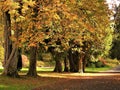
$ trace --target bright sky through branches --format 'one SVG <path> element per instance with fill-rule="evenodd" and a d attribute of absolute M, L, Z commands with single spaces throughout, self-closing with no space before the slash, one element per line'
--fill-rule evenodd
<path fill-rule="evenodd" d="M 109 7 L 111 10 L 114 6 L 115 5 L 119 6 L 118 5 L 120 4 L 120 0 L 106 0 L 109 5 Z"/>

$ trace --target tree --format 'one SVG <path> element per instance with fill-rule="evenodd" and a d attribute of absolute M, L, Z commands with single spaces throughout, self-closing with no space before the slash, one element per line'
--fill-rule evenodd
<path fill-rule="evenodd" d="M 3 13 L 4 23 L 4 52 L 5 50 L 4 57 L 4 66 L 3 64 L 4 68 L 3 75 L 14 77 L 18 77 L 18 69 L 21 69 L 18 66 L 19 62 L 17 61 L 20 60 L 19 57 L 20 53 L 19 55 L 18 48 L 18 38 L 19 32 L 18 25 L 16 21 L 16 15 L 18 13 L 16 13 L 19 7 L 19 5 L 15 2 L 7 0 L 2 2 L 1 3 L 1 7 L 2 5 L 1 9 Z M 14 29 L 12 26 L 12 19 L 14 19 L 15 20 Z M 14 30 L 14 34 L 12 34 L 12 29 Z M 12 13 L 14 14 L 11 14 Z"/>
<path fill-rule="evenodd" d="M 77 23 L 75 24 L 79 27 L 78 28 L 74 28 L 72 29 L 74 33 L 73 32 L 72 39 L 74 43 L 71 44 L 74 44 L 70 46 L 74 46 L 76 44 L 80 46 L 75 48 L 75 50 L 79 52 L 79 56 L 80 56 L 79 60 L 81 60 L 81 58 L 83 58 L 82 63 L 83 64 L 85 64 L 86 60 L 84 59 L 87 57 L 91 54 L 91 50 L 96 50 L 97 48 L 98 52 L 102 52 L 102 50 L 104 50 L 106 44 L 104 40 L 106 39 L 105 36 L 109 34 L 109 31 L 107 29 L 109 26 L 110 21 L 110 17 L 109 17 L 111 13 L 112 12 L 108 9 L 108 5 L 107 5 L 105 0 L 90 0 L 89 3 L 84 0 L 82 0 L 75 3 L 76 2 L 72 3 L 73 8 L 72 11 L 72 12 L 76 12 L 77 14 L 77 18 L 80 18 L 76 20 Z M 81 66 L 85 66 L 86 65 L 79 65 L 81 68 Z"/>
<path fill-rule="evenodd" d="M 10 25 L 9 25 L 14 32 L 14 35 L 10 35 L 10 40 L 12 43 L 12 52 L 14 49 L 14 55 L 19 55 L 15 53 L 19 52 L 18 51 L 18 47 L 22 47 L 27 46 L 30 50 L 30 65 L 28 73 L 29 76 L 35 76 L 37 75 L 36 68 L 36 54 L 38 47 L 39 49 L 41 44 L 46 50 L 52 47 L 54 48 L 51 53 L 55 58 L 56 63 L 55 67 L 55 71 L 59 72 L 63 71 L 62 70 L 61 58 L 57 58 L 63 56 L 62 54 L 67 51 L 67 54 L 65 54 L 65 58 L 68 56 L 70 67 L 70 71 L 74 72 L 78 72 L 81 68 L 82 71 L 84 66 L 85 67 L 86 60 L 85 60 L 88 55 L 90 54 L 90 50 L 95 50 L 97 49 L 99 51 L 104 48 L 103 41 L 104 40 L 107 33 L 108 33 L 106 29 L 109 25 L 109 15 L 110 13 L 108 7 L 105 2 L 104 0 L 90 0 L 89 3 L 84 0 L 61 0 L 39 0 L 41 1 L 35 0 L 36 1 L 28 0 L 24 0 L 18 3 L 11 1 L 11 3 L 7 3 L 10 2 L 8 1 L 3 2 L 8 4 L 7 8 L 6 10 L 6 5 L 4 5 L 5 10 L 3 11 L 8 11 L 9 16 L 11 20 L 10 21 Z M 10 62 L 11 64 L 12 60 L 16 63 L 18 59 L 12 59 Z M 65 66 L 67 66 L 66 59 L 65 61 Z M 16 69 L 16 67 L 13 68 Z"/>
<path fill-rule="evenodd" d="M 29 76 L 36 77 L 37 76 L 36 65 L 36 53 L 37 55 L 36 51 L 37 53 L 37 48 L 35 47 L 30 47 L 30 61 L 29 70 L 27 74 Z"/>
<path fill-rule="evenodd" d="M 112 59 L 117 58 L 119 61 L 120 57 L 119 53 L 120 51 L 120 47 L 119 49 L 120 45 L 120 15 L 119 17 L 120 13 L 120 4 L 117 8 L 116 6 L 116 11 L 114 12 L 116 12 L 114 16 L 115 25 L 114 30 L 113 38 L 112 47 L 110 51 L 110 56 Z"/>

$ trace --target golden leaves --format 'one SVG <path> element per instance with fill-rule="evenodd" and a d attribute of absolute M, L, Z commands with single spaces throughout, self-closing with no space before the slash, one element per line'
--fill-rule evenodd
<path fill-rule="evenodd" d="M 78 2 L 75 0 L 38 0 L 38 2 L 36 2 L 33 0 L 24 0 L 22 1 L 22 5 L 21 12 L 22 10 L 22 14 L 21 16 L 18 12 L 18 8 L 20 8 L 20 4 L 9 0 L 7 0 L 4 2 L 3 11 L 10 10 L 9 12 L 11 15 L 13 27 L 15 22 L 19 22 L 22 28 L 22 35 L 20 36 L 21 40 L 21 42 L 29 42 L 30 47 L 31 46 L 34 46 L 38 43 L 43 43 L 43 41 L 45 38 L 46 33 L 44 29 L 47 27 L 50 29 L 48 35 L 51 36 L 52 40 L 52 42 L 51 44 L 55 43 L 56 40 L 60 39 L 63 47 L 67 48 L 68 44 L 66 45 L 65 43 L 72 39 L 74 39 L 78 42 L 81 43 L 85 40 L 90 40 L 94 39 L 90 33 L 95 34 L 97 38 L 96 32 L 100 33 L 100 30 L 103 30 L 105 23 L 108 23 L 107 13 L 103 10 L 106 10 L 106 7 L 102 8 L 100 7 L 101 5 L 102 4 L 98 3 L 98 0 L 91 0 L 88 2 L 85 0 L 81 0 Z M 104 16 L 102 15 L 103 13 L 104 15 Z M 13 16 L 16 16 L 16 19 L 15 17 Z M 15 21 L 13 19 L 15 18 Z M 84 34 L 84 36 L 81 35 Z M 64 37 L 64 41 L 63 39 Z"/>
<path fill-rule="evenodd" d="M 35 6 L 35 1 L 31 0 L 24 0 L 22 1 L 26 6 L 33 7 Z"/>
<path fill-rule="evenodd" d="M 2 2 L 1 8 L 3 12 L 5 12 L 9 10 L 14 10 L 20 8 L 18 3 L 13 1 L 14 0 L 4 0 L 6 1 Z"/>

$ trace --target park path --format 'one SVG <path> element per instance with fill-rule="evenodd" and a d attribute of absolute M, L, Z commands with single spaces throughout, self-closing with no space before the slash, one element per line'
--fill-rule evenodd
<path fill-rule="evenodd" d="M 120 65 L 119 65 L 116 67 L 111 69 L 111 70 L 106 71 L 104 72 L 109 72 L 113 73 L 117 72 L 120 73 Z"/>
<path fill-rule="evenodd" d="M 34 90 L 120 90 L 120 74 L 119 76 L 113 75 L 115 76 L 96 76 L 92 77 L 94 76 L 88 77 L 90 76 L 79 77 L 72 79 L 73 78 L 67 79 L 61 79 L 61 80 L 60 82 L 52 83 L 51 83 L 47 85 L 43 86 L 33 89 Z"/>
<path fill-rule="evenodd" d="M 61 77 L 61 81 L 60 82 L 52 83 L 51 83 L 47 85 L 43 86 L 33 89 L 34 90 L 120 90 L 120 65 L 112 69 L 105 72 L 95 73 L 86 73 L 81 75 L 79 74 L 64 74 L 62 75 L 61 73 L 61 76 L 65 76 L 63 77 Z M 59 77 L 56 75 L 58 75 L 60 74 L 57 74 L 55 75 L 57 76 L 53 78 L 57 78 Z M 52 74 L 51 75 L 52 77 Z"/>

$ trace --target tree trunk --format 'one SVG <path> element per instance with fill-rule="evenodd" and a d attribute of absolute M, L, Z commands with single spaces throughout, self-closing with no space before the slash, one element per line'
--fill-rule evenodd
<path fill-rule="evenodd" d="M 61 57 L 60 53 L 57 53 L 55 56 L 55 60 L 56 64 L 55 65 L 54 72 L 62 72 L 62 65 L 60 61 Z"/>
<path fill-rule="evenodd" d="M 73 60 L 73 56 L 72 51 L 70 48 L 68 52 L 69 53 L 68 57 L 70 65 L 70 72 L 74 72 L 75 65 Z"/>
<path fill-rule="evenodd" d="M 85 73 L 86 63 L 86 55 L 85 55 L 82 61 L 83 61 L 83 73 Z"/>
<path fill-rule="evenodd" d="M 27 74 L 29 76 L 36 77 L 37 76 L 36 65 L 36 55 L 37 47 L 30 47 L 30 57 L 29 70 Z"/>
<path fill-rule="evenodd" d="M 14 46 L 8 60 L 7 60 L 5 65 L 4 66 L 4 70 L 2 74 L 2 75 L 6 76 L 15 77 L 19 77 L 17 70 L 18 54 L 18 49 Z"/>
<path fill-rule="evenodd" d="M 5 50 L 4 55 L 4 60 L 3 65 L 4 69 L 2 75 L 7 76 L 14 77 L 18 77 L 17 68 L 18 56 L 17 58 L 18 54 L 18 49 L 17 49 L 15 44 L 13 47 L 12 42 L 10 39 L 11 35 L 11 23 L 10 14 L 8 12 L 10 11 L 6 11 L 5 13 L 4 11 L 4 52 Z"/>
<path fill-rule="evenodd" d="M 74 63 L 74 72 L 79 72 L 79 55 L 78 51 L 76 51 L 73 53 Z"/>
<path fill-rule="evenodd" d="M 69 72 L 69 63 L 67 59 L 67 57 L 65 57 L 64 62 L 64 72 Z"/>
<path fill-rule="evenodd" d="M 79 53 L 76 51 L 72 52 L 71 48 L 68 53 L 69 53 L 69 57 L 68 55 L 70 66 L 70 72 L 78 72 L 79 70 Z"/>
<path fill-rule="evenodd" d="M 7 12 L 9 11 L 5 12 L 3 16 L 4 20 L 4 58 L 3 67 L 4 67 L 6 63 L 9 58 L 10 55 L 12 51 L 12 41 L 10 40 L 11 34 L 11 25 L 10 14 Z"/>
<path fill-rule="evenodd" d="M 21 49 L 18 49 L 18 61 L 17 65 L 17 69 L 19 72 L 21 68 L 22 70 L 22 58 L 21 53 Z"/>
<path fill-rule="evenodd" d="M 84 72 L 84 70 L 83 67 L 84 69 L 83 63 L 84 55 L 82 54 L 79 61 L 79 72 L 82 73 Z"/>

